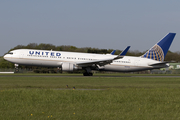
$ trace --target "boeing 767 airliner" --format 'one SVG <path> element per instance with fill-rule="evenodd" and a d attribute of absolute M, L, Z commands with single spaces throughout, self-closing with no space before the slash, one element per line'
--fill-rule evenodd
<path fill-rule="evenodd" d="M 73 52 L 55 51 L 28 49 L 19 49 L 11 51 L 7 54 L 4 57 L 4 59 L 15 64 L 16 65 L 23 65 L 38 66 L 57 67 L 61 67 L 63 72 L 64 71 L 69 71 L 73 72 L 74 70 L 78 70 L 83 69 L 86 71 L 82 74 L 85 76 L 91 76 L 93 75 L 91 71 L 94 70 L 108 71 L 123 72 L 129 72 L 147 70 L 162 68 L 167 67 L 167 62 L 164 61 L 164 59 L 174 38 L 176 34 L 177 33 L 169 33 L 161 40 L 151 48 L 143 55 L 138 57 L 126 56 L 125 55 L 129 49 L 130 47 L 129 45 L 121 54 L 117 55 L 113 55 L 115 51 L 114 51 L 110 54 L 95 54 L 85 53 Z"/>

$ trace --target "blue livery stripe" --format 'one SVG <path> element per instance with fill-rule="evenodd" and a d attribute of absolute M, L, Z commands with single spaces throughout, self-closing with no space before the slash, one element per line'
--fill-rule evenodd
<path fill-rule="evenodd" d="M 145 58 L 156 60 L 159 61 L 164 61 L 164 59 L 167 53 L 174 38 L 176 34 L 177 33 L 170 33 L 167 35 L 161 40 L 150 49 L 143 55 L 140 57 Z"/>

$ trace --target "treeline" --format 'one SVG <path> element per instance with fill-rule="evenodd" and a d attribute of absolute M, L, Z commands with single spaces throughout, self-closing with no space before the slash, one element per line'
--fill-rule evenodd
<path fill-rule="evenodd" d="M 76 52 L 91 53 L 96 53 L 103 54 L 110 53 L 114 50 L 112 49 L 101 49 L 88 47 L 82 48 L 78 48 L 74 46 L 67 46 L 63 45 L 61 46 L 57 46 L 50 44 L 45 44 L 43 43 L 39 44 L 35 43 L 31 43 L 26 46 L 22 45 L 18 45 L 15 47 L 9 50 L 9 51 L 17 49 L 34 49 L 43 50 L 47 50 L 62 51 Z M 120 51 L 118 49 L 118 51 L 116 53 Z"/>
<path fill-rule="evenodd" d="M 87 47 L 82 48 L 78 48 L 74 46 L 67 46 L 63 45 L 61 46 L 57 46 L 50 44 L 45 44 L 43 43 L 39 44 L 35 43 L 31 43 L 26 46 L 22 45 L 18 45 L 15 47 L 9 50 L 10 51 L 17 49 L 31 49 L 46 50 L 62 51 L 78 52 L 89 53 L 105 54 L 110 53 L 114 50 L 112 49 L 102 49 Z M 142 53 L 136 50 L 137 51 L 133 51 L 129 50 L 131 51 L 126 54 L 128 55 L 137 56 L 141 56 L 140 55 L 144 53 Z M 117 54 L 118 54 L 122 51 L 120 50 L 118 50 L 114 53 Z"/>
<path fill-rule="evenodd" d="M 102 49 L 87 47 L 82 48 L 78 48 L 74 46 L 67 46 L 63 45 L 61 46 L 57 46 L 50 44 L 45 44 L 43 43 L 39 44 L 35 43 L 31 43 L 25 46 L 26 45 L 18 45 L 15 47 L 9 50 L 9 51 L 17 49 L 31 49 L 46 50 L 63 51 L 77 52 L 90 53 L 104 54 L 108 54 L 112 52 L 114 50 L 112 49 Z M 180 52 L 174 52 L 168 51 L 168 52 L 165 58 L 165 61 L 169 61 L 180 62 Z M 0 68 L 14 68 L 14 64 L 10 63 L 11 62 L 5 61 L 1 56 L 0 58 Z M 142 52 L 140 52 L 137 50 L 131 51 L 133 50 L 129 50 L 127 54 L 127 56 L 139 56 L 143 55 L 146 51 Z M 121 50 L 116 50 L 115 55 L 119 55 L 117 54 L 121 53 Z M 19 66 L 22 67 L 28 67 L 26 66 Z"/>

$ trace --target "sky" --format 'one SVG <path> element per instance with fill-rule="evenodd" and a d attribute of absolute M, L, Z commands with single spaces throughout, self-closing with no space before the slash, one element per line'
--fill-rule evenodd
<path fill-rule="evenodd" d="M 148 50 L 168 33 L 170 32 L 177 33 L 173 42 L 170 48 L 170 51 L 175 52 L 180 51 L 180 6 L 180 0 L 153 0 L 149 1 L 141 0 L 28 0 L 0 0 L 0 56 L 2 56 L 17 45 L 27 45 L 30 43 L 34 43 L 41 44 L 39 43 L 52 44 L 57 46 L 66 45 L 72 45 L 80 48 L 85 47 L 89 47 L 103 49 L 115 49 L 122 50 L 126 48 L 126 46 L 131 46 L 130 50 L 137 50 L 141 52 Z"/>

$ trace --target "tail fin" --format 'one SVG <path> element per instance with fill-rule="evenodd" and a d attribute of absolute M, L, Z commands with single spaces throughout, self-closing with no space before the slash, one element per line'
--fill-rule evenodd
<path fill-rule="evenodd" d="M 164 59 L 166 55 L 173 40 L 176 34 L 177 33 L 170 33 L 168 34 L 161 40 L 150 49 L 143 55 L 141 57 L 143 58 L 147 58 L 159 61 L 164 61 Z"/>

